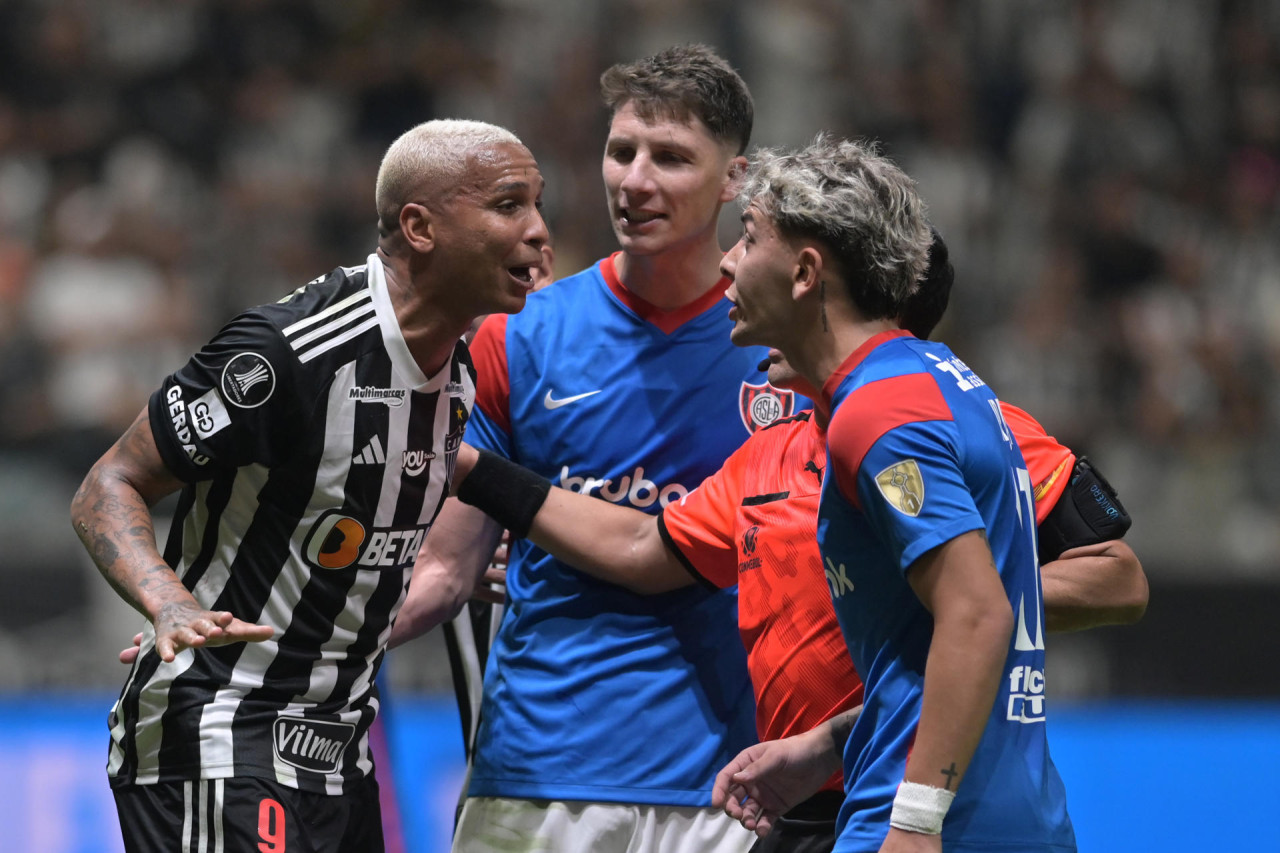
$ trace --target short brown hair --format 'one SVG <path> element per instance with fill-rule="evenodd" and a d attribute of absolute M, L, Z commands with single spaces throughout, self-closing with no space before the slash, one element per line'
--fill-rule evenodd
<path fill-rule="evenodd" d="M 715 138 L 734 145 L 741 155 L 748 145 L 753 124 L 754 110 L 752 98 L 746 84 L 734 69 L 710 47 L 699 43 L 673 47 L 634 62 L 615 64 L 603 73 L 600 80 L 602 98 L 612 114 L 632 102 L 638 116 L 647 121 L 659 116 L 685 121 L 692 115 L 701 120 Z"/>

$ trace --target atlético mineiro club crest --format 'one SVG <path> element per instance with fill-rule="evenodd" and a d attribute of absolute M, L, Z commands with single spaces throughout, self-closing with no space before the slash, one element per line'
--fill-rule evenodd
<path fill-rule="evenodd" d="M 779 389 L 768 383 L 760 384 L 752 384 L 744 381 L 741 387 L 739 400 L 741 417 L 747 430 L 752 433 L 781 419 L 793 415 L 795 408 L 795 395 L 793 391 Z"/>

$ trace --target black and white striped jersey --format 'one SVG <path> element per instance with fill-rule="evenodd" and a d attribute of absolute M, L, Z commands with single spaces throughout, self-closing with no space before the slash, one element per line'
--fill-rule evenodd
<path fill-rule="evenodd" d="M 169 665 L 159 660 L 149 624 L 140 655 L 109 718 L 111 739 L 108 769 L 113 785 L 248 776 L 268 778 L 304 790 L 335 794 L 372 770 L 366 732 L 379 706 L 374 682 L 394 617 L 404 598 L 418 548 L 445 498 L 474 394 L 474 373 L 465 343 L 459 341 L 451 360 L 434 377 L 425 376 L 412 358 L 394 315 L 381 263 L 373 254 L 364 267 L 336 269 L 278 302 L 239 315 L 154 394 L 150 402 L 150 423 L 163 460 L 185 483 L 164 556 L 202 606 L 276 628 L 272 641 L 182 651 Z"/>

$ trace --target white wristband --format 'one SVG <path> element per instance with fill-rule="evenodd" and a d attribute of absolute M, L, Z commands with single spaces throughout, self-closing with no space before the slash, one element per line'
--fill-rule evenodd
<path fill-rule="evenodd" d="M 904 781 L 900 785 L 894 798 L 890 821 L 892 827 L 907 831 L 937 836 L 941 833 L 944 819 L 955 797 L 955 793 L 947 790 L 927 785 Z"/>

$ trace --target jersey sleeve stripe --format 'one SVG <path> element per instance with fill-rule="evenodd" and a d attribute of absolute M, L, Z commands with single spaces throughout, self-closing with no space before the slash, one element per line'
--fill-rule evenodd
<path fill-rule="evenodd" d="M 296 351 L 300 350 L 308 344 L 349 324 L 362 317 L 375 312 L 375 306 L 371 301 L 361 307 L 352 310 L 297 338 L 290 341 L 292 348 Z"/>
<path fill-rule="evenodd" d="M 927 421 L 952 421 L 953 415 L 933 377 L 925 373 L 912 373 L 871 382 L 853 391 L 841 403 L 833 419 L 828 435 L 833 458 L 838 462 L 834 470 L 842 495 L 860 509 L 856 486 L 857 474 L 866 455 L 878 440 L 891 430 L 908 424 Z"/>
<path fill-rule="evenodd" d="M 298 321 L 284 328 L 281 333 L 288 338 L 296 332 L 308 327 L 344 310 L 362 300 L 370 301 L 372 297 L 371 291 L 366 288 L 355 293 L 350 296 L 315 314 Z M 367 267 L 359 267 L 362 272 Z"/>
<path fill-rule="evenodd" d="M 512 431 L 510 412 L 510 380 L 506 348 L 506 333 L 509 314 L 496 314 L 488 317 L 483 321 L 470 346 L 470 350 L 476 374 L 476 392 L 475 403 L 489 419 L 510 436 Z"/>
<path fill-rule="evenodd" d="M 374 316 L 359 325 L 303 353 L 299 352 L 299 362 L 306 363 L 356 337 L 379 324 L 378 316 Z"/>
<path fill-rule="evenodd" d="M 709 590 L 715 591 L 721 588 L 700 573 L 694 565 L 681 550 L 668 530 L 663 515 L 659 514 L 657 518 L 659 531 L 666 547 L 676 556 L 679 561 L 692 576 L 697 581 Z"/>

